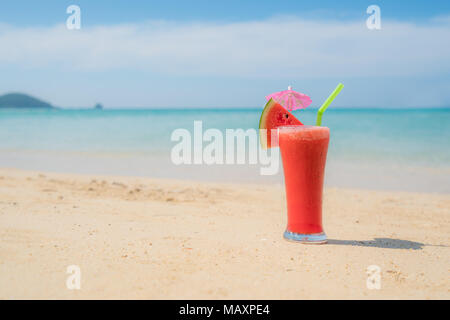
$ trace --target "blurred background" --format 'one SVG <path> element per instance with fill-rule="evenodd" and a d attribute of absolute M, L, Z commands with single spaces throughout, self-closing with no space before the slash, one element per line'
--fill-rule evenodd
<path fill-rule="evenodd" d="M 259 166 L 174 166 L 170 160 L 170 133 L 177 128 L 193 129 L 193 120 L 202 120 L 205 128 L 257 128 L 266 94 L 286 89 L 288 85 L 312 98 L 311 108 L 293 113 L 304 123 L 313 125 L 316 110 L 340 81 L 346 86 L 325 115 L 323 124 L 329 126 L 332 132 L 326 182 L 328 186 L 338 186 L 450 193 L 450 43 L 450 2 L 446 1 L 324 1 L 170 1 L 47 1 L 33 2 L 19 1 L 3 1 L 0 14 L 0 167 L 66 172 L 110 174 L 254 183 L 282 183 L 282 173 L 272 177 L 259 176 Z M 370 28 L 375 12 L 366 9 L 375 4 L 379 9 L 379 29 Z M 67 9 L 72 5 L 78 6 L 79 12 Z"/>

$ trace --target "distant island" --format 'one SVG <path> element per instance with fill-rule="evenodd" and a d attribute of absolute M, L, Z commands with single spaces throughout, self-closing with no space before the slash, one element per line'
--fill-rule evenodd
<path fill-rule="evenodd" d="M 0 109 L 5 108 L 20 108 L 25 109 L 23 108 L 42 109 L 54 109 L 55 107 L 51 105 L 51 104 L 41 100 L 25 94 L 17 93 L 11 93 L 0 96 Z"/>
<path fill-rule="evenodd" d="M 47 102 L 23 93 L 11 93 L 0 96 L 0 109 L 14 108 L 25 109 L 56 109 L 58 108 Z M 97 103 L 94 107 L 94 109 L 101 110 L 105 107 L 100 103 Z"/>

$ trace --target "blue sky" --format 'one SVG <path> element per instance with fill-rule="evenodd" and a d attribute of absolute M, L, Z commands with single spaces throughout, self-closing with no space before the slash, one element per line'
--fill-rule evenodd
<path fill-rule="evenodd" d="M 76 4 L 85 10 L 84 23 L 92 25 L 143 21 L 151 19 L 162 19 L 188 21 L 194 20 L 211 21 L 239 21 L 265 19 L 278 14 L 289 14 L 307 17 L 332 17 L 340 19 L 360 18 L 365 16 L 365 9 L 372 4 L 380 5 L 384 18 L 408 20 L 416 22 L 436 16 L 450 13 L 450 2 L 446 0 L 421 1 L 407 0 L 384 1 L 364 0 L 328 0 L 312 1 L 290 0 L 279 1 L 255 0 L 228 0 L 224 1 L 196 0 L 183 1 L 119 0 L 110 1 L 106 0 L 44 0 L 40 1 L 18 0 L 2 2 L 2 10 L 0 10 L 0 21 L 8 23 L 26 26 L 39 25 L 49 25 L 61 23 L 61 14 L 70 4 Z"/>
<path fill-rule="evenodd" d="M 289 85 L 311 96 L 314 105 L 320 104 L 339 81 L 347 85 L 335 104 L 341 106 L 384 107 L 411 107 L 450 106 L 450 1 L 233 1 L 27 1 L 3 1 L 0 17 L 0 94 L 13 91 L 27 92 L 64 107 L 90 106 L 100 101 L 107 107 L 255 107 L 262 105 L 266 94 L 283 89 Z M 368 30 L 365 24 L 367 17 L 366 9 L 371 3 L 381 7 L 382 30 Z M 66 30 L 65 23 L 68 16 L 65 9 L 72 4 L 80 5 L 82 30 Z"/>

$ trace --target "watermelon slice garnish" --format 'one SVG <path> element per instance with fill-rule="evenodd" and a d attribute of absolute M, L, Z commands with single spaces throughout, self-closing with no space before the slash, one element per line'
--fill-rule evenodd
<path fill-rule="evenodd" d="M 266 149 L 277 146 L 277 140 L 272 142 L 271 129 L 275 129 L 280 126 L 291 125 L 303 125 L 300 121 L 282 106 L 276 102 L 272 99 L 270 99 L 265 106 L 260 119 L 259 125 L 259 129 L 266 129 L 266 137 L 260 134 L 260 140 L 262 148 Z"/>

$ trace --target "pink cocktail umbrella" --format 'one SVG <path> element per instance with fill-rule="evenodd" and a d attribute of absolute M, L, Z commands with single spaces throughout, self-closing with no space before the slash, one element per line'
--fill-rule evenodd
<path fill-rule="evenodd" d="M 303 109 L 309 106 L 312 102 L 309 96 L 305 95 L 305 94 L 294 91 L 290 85 L 287 90 L 282 91 L 270 94 L 271 95 L 266 96 L 266 99 L 269 100 L 272 98 L 273 100 L 281 105 L 285 108 L 290 111 L 299 109 Z"/>

